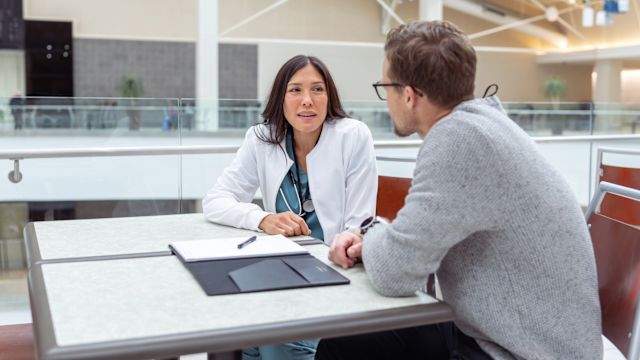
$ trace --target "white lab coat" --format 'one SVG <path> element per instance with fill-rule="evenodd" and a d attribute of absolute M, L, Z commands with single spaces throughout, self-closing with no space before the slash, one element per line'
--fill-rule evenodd
<path fill-rule="evenodd" d="M 307 156 L 307 168 L 308 180 L 316 213 L 323 231 L 325 243 L 330 244 L 336 234 L 347 229 L 358 227 L 363 220 L 375 214 L 377 189 L 377 171 L 372 136 L 367 126 L 358 120 L 345 118 L 329 122 L 325 121 L 321 135 L 316 145 Z M 225 170 L 203 200 L 203 211 L 206 218 L 213 222 L 246 229 L 256 230 L 264 217 L 275 212 L 276 197 L 282 182 L 294 162 L 285 152 L 285 141 L 279 146 L 263 142 L 255 135 L 255 130 L 266 133 L 269 129 L 264 125 L 257 125 L 246 132 L 245 139 L 234 160 Z M 263 197 L 264 210 L 251 202 L 259 186 Z"/>

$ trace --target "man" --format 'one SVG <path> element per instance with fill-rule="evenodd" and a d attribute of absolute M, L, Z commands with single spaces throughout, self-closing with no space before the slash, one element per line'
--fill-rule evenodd
<path fill-rule="evenodd" d="M 386 39 L 382 81 L 374 85 L 380 97 L 386 99 L 396 133 L 403 137 L 417 132 L 424 140 L 418 155 L 413 182 L 404 206 L 391 224 L 378 224 L 369 228 L 363 238 L 358 231 L 337 234 L 332 245 L 329 259 L 344 267 L 352 267 L 361 257 L 371 283 L 376 290 L 387 296 L 410 296 L 424 287 L 430 273 L 436 272 L 444 300 L 453 308 L 455 322 L 351 337 L 322 340 L 316 358 L 479 359 L 602 359 L 601 322 L 594 256 L 588 231 L 580 207 L 565 180 L 543 157 L 532 140 L 508 118 L 496 97 L 473 99 L 476 57 L 468 38 L 452 23 L 435 21 L 410 23 L 392 30 Z"/>

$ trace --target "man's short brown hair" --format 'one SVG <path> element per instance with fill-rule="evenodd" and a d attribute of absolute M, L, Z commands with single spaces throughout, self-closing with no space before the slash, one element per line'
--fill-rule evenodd
<path fill-rule="evenodd" d="M 443 21 L 431 21 L 429 22 L 413 22 L 394 28 L 388 33 L 385 45 L 385 53 L 389 66 L 388 75 L 392 81 L 411 86 L 426 95 L 433 104 L 447 108 L 453 107 L 465 100 L 473 98 L 477 58 L 475 52 L 469 40 L 457 26 L 449 22 Z"/>

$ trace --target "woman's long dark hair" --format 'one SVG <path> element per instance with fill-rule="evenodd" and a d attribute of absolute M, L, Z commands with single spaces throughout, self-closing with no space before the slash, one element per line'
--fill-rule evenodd
<path fill-rule="evenodd" d="M 287 129 L 289 125 L 284 115 L 283 105 L 287 87 L 290 80 L 295 73 L 310 63 L 322 76 L 326 87 L 328 98 L 326 121 L 347 117 L 346 113 L 342 107 L 336 87 L 330 73 L 325 65 L 317 58 L 312 56 L 298 55 L 289 60 L 281 67 L 276 76 L 264 110 L 261 115 L 264 120 L 262 124 L 266 125 L 270 130 L 266 132 L 256 131 L 256 135 L 261 141 L 272 144 L 279 145 L 285 139 Z M 255 126 L 254 131 L 259 128 Z"/>

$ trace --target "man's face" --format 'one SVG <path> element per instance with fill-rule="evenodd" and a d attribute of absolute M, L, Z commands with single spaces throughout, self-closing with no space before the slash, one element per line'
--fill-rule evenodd
<path fill-rule="evenodd" d="M 402 137 L 411 135 L 415 130 L 411 130 L 410 122 L 410 118 L 407 113 L 403 100 L 404 88 L 389 86 L 386 90 L 387 96 L 386 103 L 387 101 L 388 110 L 393 123 L 394 133 Z M 395 82 L 391 80 L 388 75 L 389 67 L 389 63 L 385 55 L 383 66 L 383 75 L 380 83 L 392 83 Z"/>

